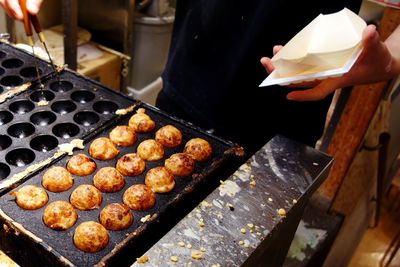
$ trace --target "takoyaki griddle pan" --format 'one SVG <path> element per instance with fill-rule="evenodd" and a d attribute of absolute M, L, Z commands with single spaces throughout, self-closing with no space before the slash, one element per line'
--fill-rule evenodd
<path fill-rule="evenodd" d="M 185 122 L 175 118 L 149 105 L 141 103 L 140 107 L 145 108 L 146 112 L 156 123 L 156 127 L 151 133 L 137 134 L 138 140 L 131 147 L 119 147 L 120 153 L 115 159 L 107 161 L 95 160 L 98 169 L 107 166 L 115 167 L 118 158 L 127 153 L 134 153 L 139 143 L 146 139 L 154 138 L 156 130 L 165 125 L 172 124 L 182 131 L 183 137 L 182 144 L 175 148 L 165 148 L 165 154 L 162 159 L 154 162 L 146 161 L 146 169 L 143 174 L 133 177 L 125 176 L 125 187 L 117 193 L 102 193 L 103 201 L 99 209 L 88 211 L 78 211 L 78 220 L 73 227 L 65 231 L 54 231 L 44 225 L 42 218 L 44 207 L 37 210 L 29 211 L 23 210 L 16 205 L 13 197 L 7 194 L 0 197 L 0 206 L 4 214 L 0 214 L 0 219 L 6 226 L 1 229 L 3 238 L 0 243 L 7 252 L 13 254 L 16 247 L 24 247 L 22 257 L 17 257 L 22 265 L 59 266 L 67 265 L 84 266 L 127 266 L 131 264 L 160 238 L 189 211 L 193 208 L 223 180 L 231 174 L 238 166 L 242 150 L 238 146 L 209 134 L 204 131 Z M 171 192 L 163 194 L 156 194 L 156 205 L 152 209 L 140 212 L 132 211 L 134 222 L 128 229 L 121 231 L 108 231 L 110 240 L 107 246 L 102 250 L 96 253 L 85 253 L 75 247 L 72 240 L 75 228 L 84 221 L 98 221 L 98 217 L 101 210 L 105 205 L 115 202 L 121 202 L 124 191 L 133 184 L 144 183 L 144 177 L 147 171 L 153 167 L 163 165 L 165 159 L 174 153 L 182 152 L 185 144 L 188 140 L 195 137 L 206 139 L 211 145 L 213 149 L 212 157 L 204 162 L 196 162 L 194 173 L 186 177 L 175 177 L 176 186 Z M 82 177 L 75 176 L 73 188 L 61 193 L 54 193 L 48 192 L 50 202 L 57 200 L 69 201 L 70 194 L 79 184 L 93 184 L 92 180 L 95 173 Z M 94 131 L 98 134 L 87 141 L 84 150 L 77 150 L 74 154 L 81 153 L 88 155 L 89 145 L 95 138 L 108 135 L 113 128 L 118 125 L 127 125 L 132 113 L 117 119 L 105 129 Z M 22 185 L 32 184 L 41 186 L 41 180 L 46 168 L 15 189 L 17 191 Z M 65 166 L 71 156 L 66 156 L 53 164 L 53 166 Z M 13 227 L 12 221 L 16 222 L 32 234 L 21 232 Z M 151 219 L 145 222 L 140 222 L 146 215 L 150 215 Z"/>
<path fill-rule="evenodd" d="M 10 189 L 8 179 L 23 171 L 29 166 L 40 162 L 52 156 L 58 149 L 59 144 L 68 143 L 74 139 L 87 139 L 89 135 L 104 127 L 118 117 L 114 112 L 118 109 L 125 108 L 138 102 L 83 76 L 71 71 L 63 70 L 58 76 L 51 75 L 41 80 L 45 88 L 41 88 L 38 84 L 34 84 L 27 90 L 8 99 L 0 105 L 0 195 Z"/>

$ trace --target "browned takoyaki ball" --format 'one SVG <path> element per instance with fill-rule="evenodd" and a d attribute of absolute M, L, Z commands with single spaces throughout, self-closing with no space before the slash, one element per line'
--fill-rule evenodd
<path fill-rule="evenodd" d="M 42 178 L 42 184 L 45 189 L 52 192 L 62 192 L 68 190 L 71 186 L 72 188 L 73 182 L 72 176 L 64 167 L 58 166 L 54 166 L 56 167 L 52 167 L 45 172 Z"/>
<path fill-rule="evenodd" d="M 59 200 L 49 204 L 45 209 L 43 215 L 43 221 L 45 225 L 54 230 L 64 230 L 68 229 L 74 225 L 76 221 L 78 216 L 73 206 L 69 203 L 65 201 Z"/>
<path fill-rule="evenodd" d="M 149 132 L 155 128 L 155 123 L 151 118 L 151 117 L 146 114 L 145 113 L 145 109 L 141 108 L 139 108 L 136 113 L 130 118 L 128 123 L 130 128 L 132 128 L 135 132 L 140 133 L 145 133 Z"/>
<path fill-rule="evenodd" d="M 79 249 L 83 251 L 92 253 L 97 252 L 103 249 L 107 246 L 109 239 L 108 233 L 106 228 L 101 224 L 94 221 L 86 221 L 77 226 L 74 233 L 73 240 L 75 246 Z"/>
<path fill-rule="evenodd" d="M 124 146 L 124 147 L 133 145 L 136 141 L 137 139 L 135 131 L 131 128 L 127 126 L 123 125 L 120 125 L 113 128 L 109 134 L 109 137 L 112 142 L 118 146 Z"/>
<path fill-rule="evenodd" d="M 146 174 L 145 177 L 145 184 L 151 188 L 153 192 L 158 193 L 165 193 L 170 191 L 174 188 L 175 184 L 174 177 L 168 170 L 168 169 L 162 166 L 161 166 L 150 169 Z"/>
<path fill-rule="evenodd" d="M 96 169 L 96 163 L 90 158 L 84 154 L 76 154 L 69 159 L 67 164 L 66 167 L 68 171 L 72 174 L 79 176 L 85 176 L 93 173 Z"/>
<path fill-rule="evenodd" d="M 119 172 L 124 175 L 129 176 L 136 176 L 142 174 L 145 169 L 145 164 L 144 160 L 135 153 L 128 153 L 130 154 L 126 154 L 120 158 L 117 162 L 116 167 Z"/>
<path fill-rule="evenodd" d="M 104 137 L 100 137 L 100 138 L 95 139 L 91 144 L 89 148 L 89 154 L 94 158 L 100 160 L 109 160 L 115 158 L 119 153 L 119 151 L 114 144 L 109 138 Z"/>
<path fill-rule="evenodd" d="M 113 167 L 103 167 L 97 172 L 93 178 L 93 182 L 94 186 L 100 190 L 102 192 L 106 192 L 110 193 L 119 191 L 120 190 L 124 187 L 125 183 L 124 177 L 123 176 L 118 170 Z"/>
<path fill-rule="evenodd" d="M 151 208 L 155 205 L 156 199 L 154 192 L 152 191 L 150 187 L 144 184 L 135 184 L 131 186 L 124 192 L 123 197 L 123 201 L 130 209 L 138 211 L 143 211 Z"/>
<path fill-rule="evenodd" d="M 157 131 L 155 135 L 155 140 L 163 145 L 167 147 L 175 147 L 181 144 L 182 140 L 182 135 L 181 131 L 174 126 L 172 125 L 166 125 L 157 130 Z"/>
<path fill-rule="evenodd" d="M 102 195 L 100 191 L 95 186 L 87 184 L 82 184 L 75 188 L 72 192 L 70 196 L 70 203 L 76 208 L 80 210 L 89 210 L 99 208 L 101 204 L 102 200 Z"/>
<path fill-rule="evenodd" d="M 186 153 L 177 153 L 172 155 L 167 159 L 165 161 L 165 167 L 175 176 L 185 176 L 190 175 L 193 171 L 195 163 L 193 157 L 190 155 Z"/>
<path fill-rule="evenodd" d="M 42 188 L 37 186 L 31 185 L 25 185 L 15 192 L 12 192 L 9 194 L 15 196 L 15 200 L 18 206 L 22 208 L 23 209 L 29 210 L 33 210 L 38 209 L 44 206 L 48 201 L 48 196 L 46 191 Z"/>
<path fill-rule="evenodd" d="M 184 152 L 190 154 L 193 158 L 194 160 L 199 161 L 204 161 L 208 159 L 211 156 L 212 152 L 212 148 L 208 141 L 205 140 L 201 138 L 193 138 L 187 142 L 184 148 Z"/>
<path fill-rule="evenodd" d="M 128 206 L 124 204 L 120 203 L 111 203 L 103 208 L 99 216 L 99 221 L 106 229 L 116 231 L 125 229 L 129 227 L 133 222 L 133 216 Z"/>
<path fill-rule="evenodd" d="M 143 159 L 149 161 L 155 161 L 160 159 L 163 158 L 164 154 L 164 147 L 154 139 L 148 139 L 143 141 L 138 145 L 137 150 L 137 154 Z"/>

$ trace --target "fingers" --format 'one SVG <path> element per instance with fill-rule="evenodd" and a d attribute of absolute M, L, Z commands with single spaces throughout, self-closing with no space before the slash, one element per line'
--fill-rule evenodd
<path fill-rule="evenodd" d="M 23 18 L 22 11 L 17 0 L 1 0 L 1 4 L 9 17 L 13 19 L 20 20 L 24 19 Z"/>
<path fill-rule="evenodd" d="M 274 70 L 274 67 L 271 62 L 271 59 L 267 57 L 262 57 L 260 61 L 261 63 L 264 67 L 267 72 L 270 73 Z"/>
<path fill-rule="evenodd" d="M 283 47 L 282 45 L 275 45 L 273 48 L 273 53 L 274 55 L 278 53 Z"/>
<path fill-rule="evenodd" d="M 331 78 L 333 79 L 327 79 L 321 82 L 320 84 L 313 88 L 305 90 L 299 91 L 293 91 L 288 94 L 287 97 L 288 100 L 299 101 L 317 101 L 323 99 L 330 94 L 340 87 L 338 82 L 339 80 L 335 78 Z"/>
<path fill-rule="evenodd" d="M 35 15 L 39 12 L 42 2 L 42 0 L 27 0 L 26 3 L 27 9 L 30 14 Z"/>

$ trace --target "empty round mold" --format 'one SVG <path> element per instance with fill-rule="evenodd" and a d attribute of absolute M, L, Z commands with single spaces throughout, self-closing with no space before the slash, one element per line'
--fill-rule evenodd
<path fill-rule="evenodd" d="M 0 86 L 0 93 L 3 93 L 4 90 L 2 86 Z"/>
<path fill-rule="evenodd" d="M 40 69 L 39 68 L 37 72 L 37 69 L 34 67 L 25 67 L 27 68 L 23 68 L 20 72 L 20 75 L 26 78 L 34 78 L 38 76 L 38 71 L 40 76 L 41 73 L 42 75 L 42 70 Z"/>
<path fill-rule="evenodd" d="M 93 109 L 97 112 L 101 114 L 109 114 L 113 113 L 118 109 L 118 105 L 113 102 L 109 101 L 99 101 L 93 104 Z"/>
<path fill-rule="evenodd" d="M 7 164 L 1 163 L 0 164 L 0 180 L 2 180 L 6 178 L 7 178 L 11 171 L 9 166 Z"/>
<path fill-rule="evenodd" d="M 50 89 L 56 92 L 65 92 L 71 90 L 73 88 L 73 84 L 71 82 L 67 81 L 60 80 L 62 81 L 56 81 L 51 83 L 50 85 Z"/>
<path fill-rule="evenodd" d="M 2 51 L 0 51 L 0 58 L 4 58 L 6 55 L 6 53 Z"/>
<path fill-rule="evenodd" d="M 95 94 L 89 91 L 85 90 L 79 90 L 81 91 L 76 91 L 71 94 L 71 99 L 75 101 L 76 102 L 82 103 L 86 103 L 91 101 L 95 98 Z"/>
<path fill-rule="evenodd" d="M 50 101 L 54 99 L 55 98 L 55 94 L 52 92 L 48 90 L 37 90 L 30 95 L 30 99 L 35 102 L 46 101 Z"/>
<path fill-rule="evenodd" d="M 4 69 L 0 67 L 0 75 L 2 75 L 6 72 L 5 71 Z"/>
<path fill-rule="evenodd" d="M 75 110 L 77 106 L 76 105 L 74 102 L 67 100 L 63 100 L 55 102 L 51 105 L 51 109 L 55 112 L 61 114 L 66 114 L 71 112 Z"/>
<path fill-rule="evenodd" d="M 3 61 L 2 66 L 6 68 L 18 68 L 20 67 L 25 63 L 21 60 L 16 58 L 9 58 L 11 59 L 7 59 Z"/>
<path fill-rule="evenodd" d="M 75 122 L 81 125 L 85 126 L 89 126 L 94 124 L 98 122 L 100 118 L 99 117 L 96 113 L 89 111 L 83 111 L 75 114 L 73 118 Z"/>
<path fill-rule="evenodd" d="M 32 124 L 24 122 L 22 123 L 18 123 L 13 125 L 9 127 L 7 131 L 9 135 L 10 135 L 17 138 L 25 138 L 31 135 L 35 132 L 35 128 Z"/>
<path fill-rule="evenodd" d="M 80 131 L 78 126 L 72 123 L 61 123 L 56 125 L 55 125 L 52 130 L 53 134 L 59 137 L 66 139 L 76 136 L 79 132 Z"/>
<path fill-rule="evenodd" d="M 9 109 L 13 112 L 19 114 L 24 114 L 29 112 L 33 110 L 35 106 L 34 103 L 28 100 L 20 100 L 14 102 L 9 105 Z"/>
<path fill-rule="evenodd" d="M 31 115 L 30 120 L 33 124 L 40 126 L 44 126 L 49 125 L 55 121 L 57 117 L 56 116 L 53 112 L 49 111 L 39 111 L 41 112 L 37 112 Z"/>
<path fill-rule="evenodd" d="M 4 86 L 12 87 L 21 85 L 23 83 L 23 79 L 22 78 L 18 76 L 10 75 L 11 76 L 7 76 L 3 77 L 0 81 L 0 84 Z"/>
<path fill-rule="evenodd" d="M 18 167 L 25 166 L 29 164 L 34 161 L 35 157 L 35 153 L 31 150 L 26 148 L 19 148 L 11 151 L 7 153 L 5 158 L 7 163 Z"/>
<path fill-rule="evenodd" d="M 57 147 L 58 145 L 58 139 L 51 135 L 40 135 L 33 138 L 30 143 L 30 147 L 37 151 L 45 152 L 50 151 Z"/>
<path fill-rule="evenodd" d="M 2 125 L 6 124 L 12 120 L 13 118 L 13 114 L 11 112 L 3 110 L 4 111 L 0 111 L 0 125 Z"/>
<path fill-rule="evenodd" d="M 12 143 L 12 139 L 9 136 L 5 135 L 0 135 L 0 150 L 4 150 L 8 148 Z"/>

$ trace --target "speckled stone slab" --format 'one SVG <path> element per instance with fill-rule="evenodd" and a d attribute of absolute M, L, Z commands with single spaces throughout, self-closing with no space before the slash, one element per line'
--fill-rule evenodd
<path fill-rule="evenodd" d="M 225 181 L 220 181 L 220 186 L 215 190 L 131 266 L 266 266 L 278 266 L 282 264 L 307 202 L 311 195 L 326 177 L 333 159 L 324 153 L 277 135 L 244 164 L 232 175 Z"/>

